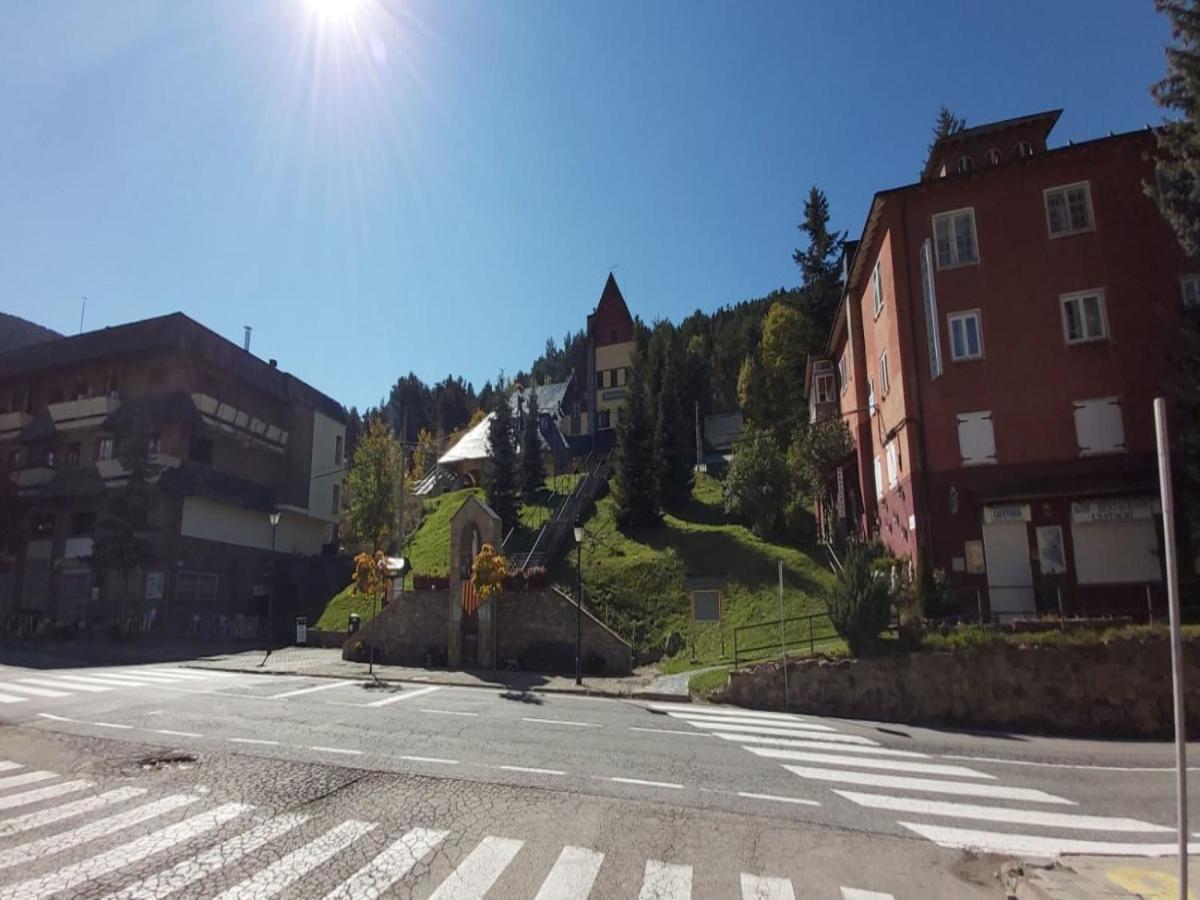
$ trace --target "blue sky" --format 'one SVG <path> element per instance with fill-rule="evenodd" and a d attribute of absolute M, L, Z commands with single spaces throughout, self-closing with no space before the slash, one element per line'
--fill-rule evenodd
<path fill-rule="evenodd" d="M 938 104 L 945 102 L 972 124 L 1048 108 L 1066 109 L 1052 140 L 1081 140 L 1162 120 L 1147 91 L 1162 72 L 1167 28 L 1148 0 L 786 2 L 359 0 L 348 20 L 314 11 L 315 0 L 42 0 L 0 5 L 0 309 L 71 334 L 79 329 L 80 297 L 88 296 L 86 329 L 181 310 L 239 343 L 244 323 L 254 326 L 254 350 L 349 405 L 372 405 L 410 368 L 429 381 L 458 373 L 475 382 L 528 366 L 548 338 L 582 327 L 612 265 L 633 311 L 648 320 L 706 310 L 797 283 L 792 257 L 804 198 L 813 183 L 828 192 L 835 225 L 857 235 L 873 191 L 915 181 Z"/>

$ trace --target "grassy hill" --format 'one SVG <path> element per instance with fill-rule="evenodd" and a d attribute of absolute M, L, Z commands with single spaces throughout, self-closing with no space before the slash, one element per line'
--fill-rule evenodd
<path fill-rule="evenodd" d="M 725 657 L 732 659 L 734 627 L 764 622 L 763 628 L 741 633 L 740 642 L 761 648 L 754 658 L 777 656 L 779 636 L 778 562 L 784 564 L 784 617 L 820 615 L 812 630 L 819 649 L 834 646 L 823 599 L 833 579 L 828 567 L 815 551 L 757 538 L 747 527 L 729 520 L 723 512 L 720 483 L 709 476 L 698 475 L 692 502 L 677 515 L 667 515 L 659 528 L 624 534 L 616 528 L 614 499 L 602 496 L 587 523 L 582 560 L 586 599 L 598 615 L 639 650 L 662 647 L 669 634 L 678 633 L 687 645 L 662 665 L 668 672 L 724 662 L 720 628 L 713 622 L 690 627 L 690 600 L 684 589 L 685 572 L 729 572 L 724 609 Z M 467 488 L 428 501 L 426 518 L 410 540 L 406 551 L 417 573 L 446 574 L 449 570 L 450 519 L 467 497 L 483 491 Z M 332 599 L 315 627 L 344 628 L 350 612 L 356 612 L 366 621 L 372 613 L 372 602 L 349 587 Z M 548 514 L 549 504 L 521 508 L 523 535 L 514 536 L 514 542 L 533 533 Z M 572 548 L 553 569 L 554 580 L 574 591 L 576 554 Z M 788 625 L 788 646 L 808 648 L 808 622 Z M 570 482 L 553 486 L 564 493 L 570 490 Z M 694 636 L 696 663 L 691 662 Z"/>

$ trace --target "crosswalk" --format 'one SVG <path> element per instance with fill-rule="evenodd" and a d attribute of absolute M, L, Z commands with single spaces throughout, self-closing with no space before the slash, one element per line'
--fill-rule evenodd
<path fill-rule="evenodd" d="M 135 668 L 105 668 L 31 673 L 31 670 L 5 670 L 0 678 L 0 707 L 40 700 L 53 700 L 99 694 L 124 688 L 134 689 L 195 686 L 203 682 L 238 678 L 234 673 L 211 670 L 200 670 L 166 667 L 139 667 Z"/>
<path fill-rule="evenodd" d="M 721 707 L 691 708 L 677 704 L 651 704 L 649 708 L 736 744 L 757 757 L 778 761 L 784 769 L 811 785 L 829 789 L 836 796 L 860 808 L 896 813 L 898 826 L 943 847 L 1009 855 L 1053 857 L 1073 853 L 1153 857 L 1176 854 L 1178 847 L 1162 837 L 1173 833 L 1172 827 L 1122 816 L 1104 816 L 1062 811 L 1079 804 L 1059 794 L 1000 781 L 996 776 L 959 762 L 943 763 L 926 753 L 888 748 L 862 735 L 843 733 L 826 720 L 816 721 L 804 716 Z M 1200 853 L 1200 844 L 1188 850 Z"/>
<path fill-rule="evenodd" d="M 358 818 L 338 819 L 313 810 L 275 814 L 248 803 L 209 801 L 201 788 L 152 797 L 149 788 L 127 785 L 106 790 L 85 779 L 25 789 L 0 787 L 0 900 L 34 900 L 75 894 L 85 884 L 91 897 L 107 891 L 105 900 L 152 900 L 185 892 L 228 900 L 259 900 L 288 896 L 303 883 L 305 896 L 323 894 L 325 900 L 372 900 L 400 887 L 433 900 L 477 900 L 486 896 L 529 896 L 536 900 L 581 900 L 593 894 L 606 866 L 617 864 L 598 849 L 572 845 L 546 850 L 509 834 L 457 835 L 433 823 L 389 832 L 385 824 Z M 712 887 L 687 860 L 646 859 L 635 868 L 639 900 L 689 900 L 694 884 Z M 793 881 L 777 873 L 731 872 L 722 896 L 737 895 L 746 900 L 795 900 Z M 553 860 L 529 882 L 527 895 L 512 887 L 519 879 L 502 880 L 527 852 L 532 860 Z M 840 888 L 840 900 L 893 900 L 892 895 L 848 886 Z M 0 771 L 23 774 L 25 765 L 0 760 Z"/>

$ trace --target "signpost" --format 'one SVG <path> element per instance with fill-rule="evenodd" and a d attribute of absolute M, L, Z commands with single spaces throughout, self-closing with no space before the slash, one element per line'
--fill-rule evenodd
<path fill-rule="evenodd" d="M 1183 689 L 1178 580 L 1173 513 L 1173 490 L 1169 451 L 1169 434 L 1165 400 L 1160 397 L 1154 400 L 1154 406 L 1164 539 L 1164 558 L 1167 582 L 1175 727 L 1177 807 L 1180 899 L 1188 897 L 1188 836 L 1186 746 L 1186 725 Z"/>
<path fill-rule="evenodd" d="M 722 659 L 726 654 L 725 649 L 723 615 L 723 588 L 728 579 L 728 574 L 712 574 L 686 573 L 685 578 L 685 588 L 691 596 L 692 617 L 690 625 L 692 652 L 692 661 L 696 662 L 695 637 L 695 626 L 697 622 L 717 622 L 719 627 Z"/>
<path fill-rule="evenodd" d="M 296 619 L 296 644 L 301 646 L 306 644 L 307 636 L 307 617 L 299 616 Z"/>
<path fill-rule="evenodd" d="M 788 668 L 787 647 L 785 635 L 785 625 L 783 591 L 783 560 L 778 560 L 778 589 L 780 620 L 780 632 L 783 666 L 785 712 L 790 712 L 790 703 L 788 685 Z"/>

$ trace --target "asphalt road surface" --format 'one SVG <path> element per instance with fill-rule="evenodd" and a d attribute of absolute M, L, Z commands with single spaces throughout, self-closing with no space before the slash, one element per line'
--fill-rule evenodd
<path fill-rule="evenodd" d="M 1174 851 L 1171 745 L 986 735 L 732 709 L 463 688 L 240 674 L 165 664 L 77 669 L 0 668 L 0 897 L 414 897 L 421 898 L 714 897 L 867 899 L 1001 897 L 995 874 L 1006 857 L 1090 853 L 1154 856 Z"/>

